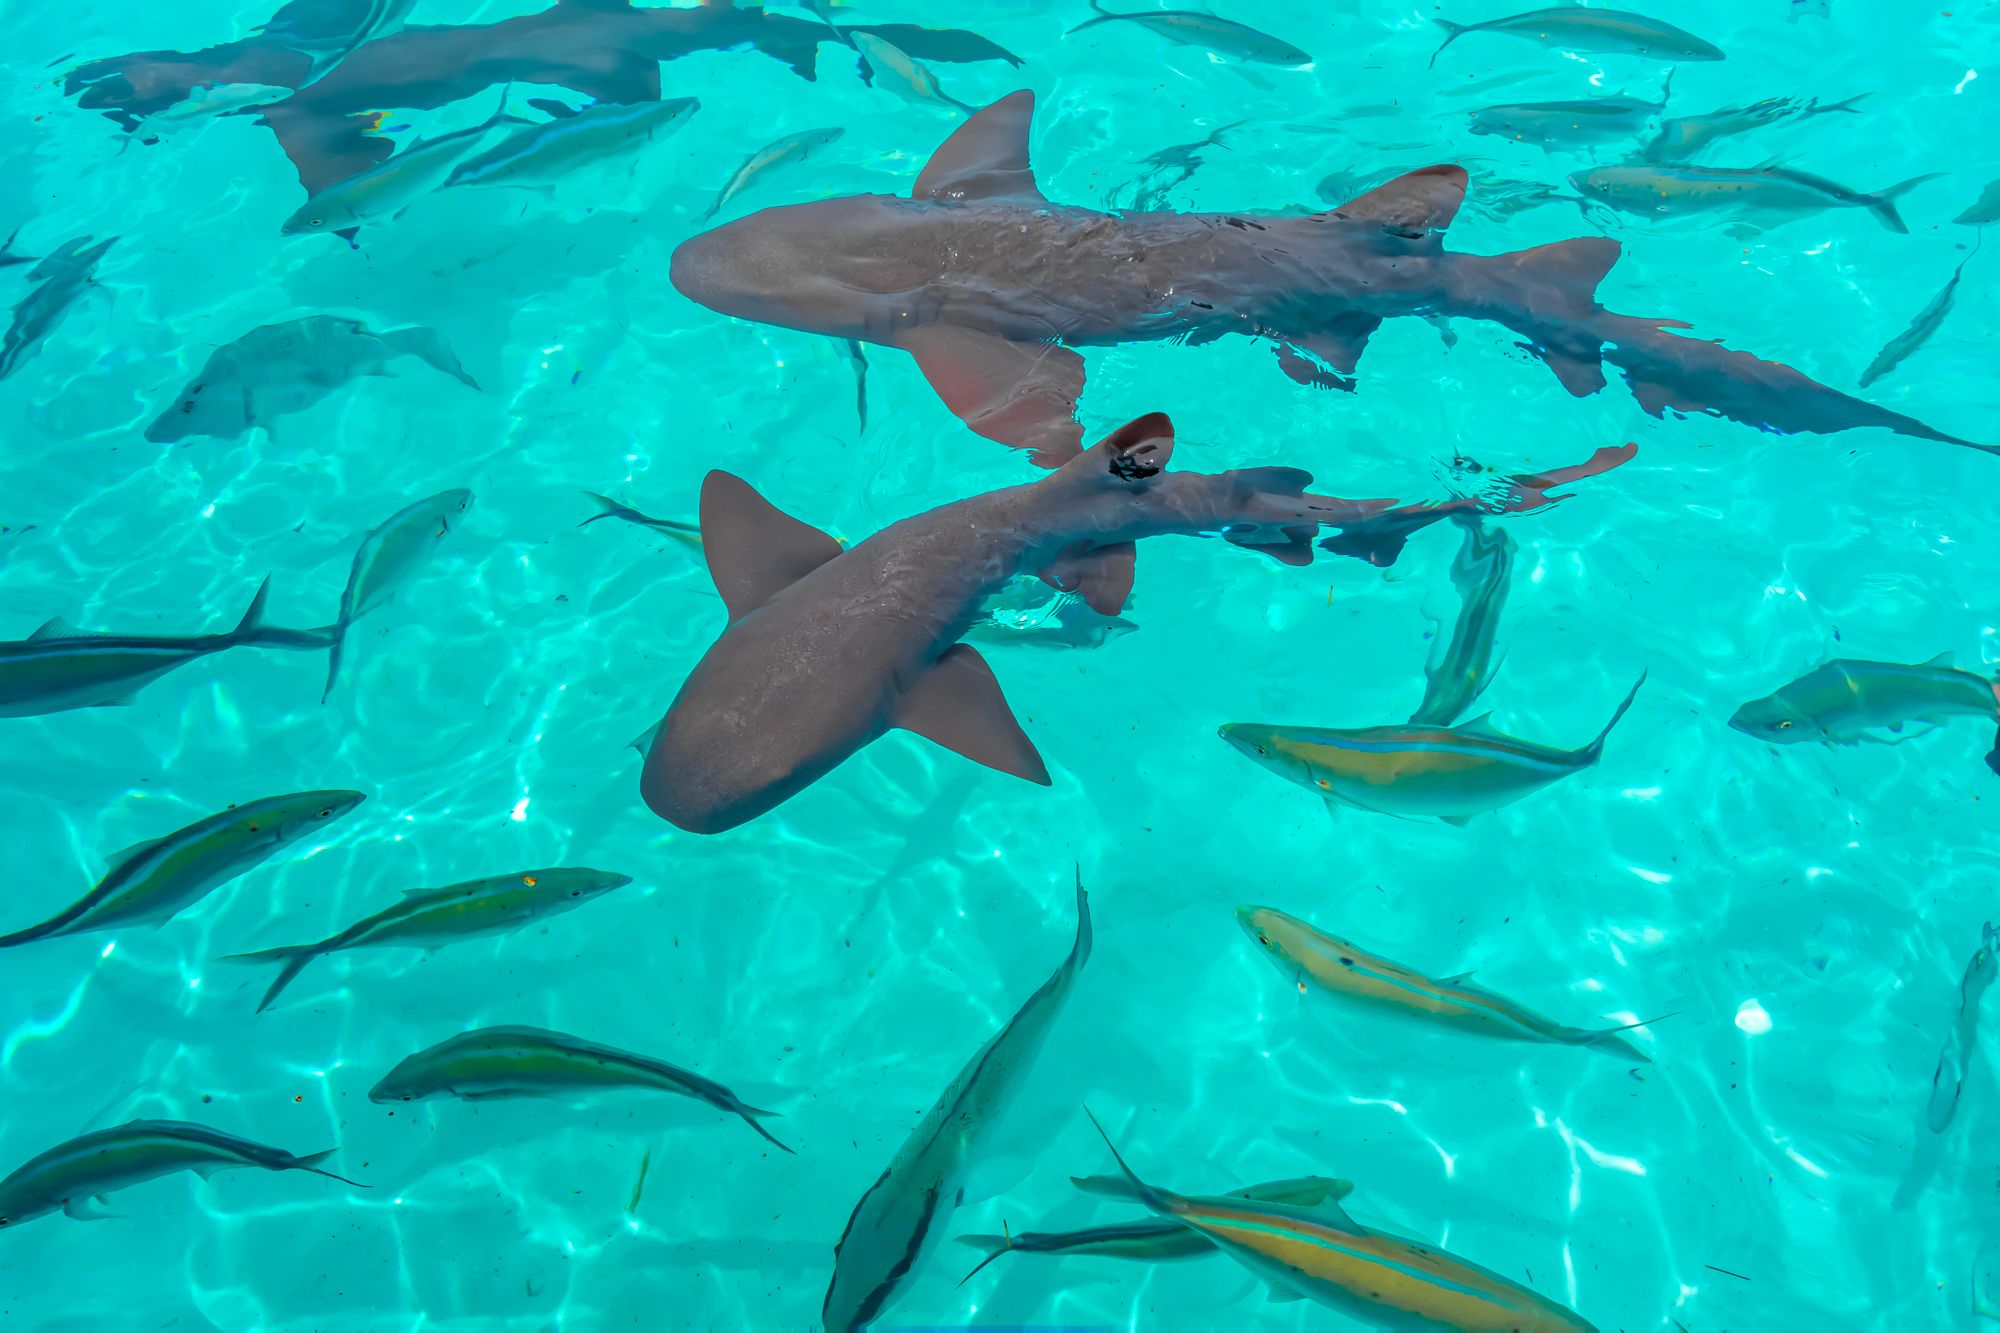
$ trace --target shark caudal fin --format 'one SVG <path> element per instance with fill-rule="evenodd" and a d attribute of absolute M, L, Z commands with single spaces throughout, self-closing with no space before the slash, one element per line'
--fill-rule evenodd
<path fill-rule="evenodd" d="M 326 950 L 323 943 L 299 946 L 290 946 L 242 954 L 222 956 L 220 961 L 245 964 L 282 963 L 281 970 L 259 1002 L 256 1012 L 264 1012 L 296 978 L 308 964 Z"/>
<path fill-rule="evenodd" d="M 1899 234 L 1908 234 L 1908 227 L 1895 206 L 1896 200 L 1919 185 L 1939 177 L 1945 173 L 1932 172 L 1914 177 L 1881 190 L 1866 199 L 1866 207 L 1886 229 Z"/>

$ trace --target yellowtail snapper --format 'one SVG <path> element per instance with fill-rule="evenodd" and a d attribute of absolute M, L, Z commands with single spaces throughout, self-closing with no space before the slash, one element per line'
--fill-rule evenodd
<path fill-rule="evenodd" d="M 857 1205 L 836 1247 L 833 1277 L 824 1302 L 823 1321 L 828 1333 L 845 1333 L 877 1323 L 934 1248 L 997 1119 L 1029 1073 L 1093 944 L 1088 902 L 1079 875 L 1075 890 L 1079 925 L 1068 957 L 1004 1027 L 985 1043 L 949 1085 Z"/>
<path fill-rule="evenodd" d="M 451 1097 L 466 1101 L 579 1094 L 621 1088 L 654 1089 L 696 1099 L 739 1117 L 780 1150 L 793 1152 L 760 1124 L 760 1118 L 779 1114 L 749 1106 L 726 1086 L 668 1062 L 561 1033 L 529 1026 L 494 1026 L 467 1031 L 410 1056 L 398 1063 L 369 1093 L 372 1102 L 387 1103 Z"/>
<path fill-rule="evenodd" d="M 0 936 L 0 948 L 62 936 L 98 931 L 128 924 L 160 925 L 293 842 L 316 836 L 363 801 L 363 793 L 343 790 L 316 790 L 269 797 L 237 805 L 158 838 L 141 842 L 112 855 L 107 873 L 87 894 L 54 916 L 34 926 Z"/>
<path fill-rule="evenodd" d="M 806 161 L 839 139 L 844 131 L 840 126 L 802 131 L 784 136 L 755 151 L 739 166 L 702 216 L 703 223 L 709 221 L 735 198 L 771 173 L 786 166 Z"/>
<path fill-rule="evenodd" d="M 1589 1029 L 1560 1024 L 1470 981 L 1468 973 L 1437 980 L 1324 932 L 1299 919 L 1270 907 L 1244 906 L 1236 910 L 1239 925 L 1276 969 L 1303 994 L 1310 990 L 1426 1024 L 1499 1039 L 1596 1048 L 1623 1059 L 1650 1062 L 1650 1057 L 1619 1034 L 1657 1019 L 1606 1029 Z"/>
<path fill-rule="evenodd" d="M 1934 728 L 1952 717 L 1967 716 L 2000 722 L 2000 681 L 1957 668 L 1949 651 L 1925 663 L 1909 665 L 1853 659 L 1832 660 L 1769 695 L 1743 704 L 1730 719 L 1731 728 L 1779 745 L 1813 741 L 1829 744 L 1852 744 L 1868 741 L 1895 743 Z M 1993 750 L 1986 756 L 1987 765 L 2000 775 L 2000 734 L 1996 734 Z"/>
<path fill-rule="evenodd" d="M 1408 1330 L 1503 1330 L 1509 1333 L 1595 1333 L 1595 1326 L 1532 1290 L 1438 1248 L 1361 1226 L 1336 1206 L 1312 1208 L 1240 1198 L 1183 1196 L 1149 1185 L 1133 1174 L 1093 1114 L 1090 1118 L 1137 1198 L 1156 1214 L 1196 1232 L 1268 1285 L 1272 1301 L 1312 1300 L 1374 1328 Z"/>
<path fill-rule="evenodd" d="M 250 1167 L 269 1171 L 305 1171 L 358 1188 L 369 1188 L 318 1166 L 337 1149 L 301 1156 L 187 1122 L 159 1120 L 136 1120 L 118 1127 L 82 1135 L 43 1152 L 0 1181 L 0 1228 L 8 1228 L 60 1210 L 75 1220 L 94 1220 L 112 1216 L 104 1207 L 105 1194 L 180 1171 L 192 1171 L 205 1177 L 221 1170 Z"/>
<path fill-rule="evenodd" d="M 258 1013 L 269 1007 L 314 958 L 353 948 L 398 947 L 430 950 L 468 939 L 509 932 L 536 921 L 572 910 L 604 893 L 633 882 L 629 876 L 585 868 L 551 868 L 500 875 L 441 887 L 409 889 L 399 902 L 319 942 L 226 957 L 225 962 L 282 963 L 282 969 L 259 1004 Z"/>
<path fill-rule="evenodd" d="M 25 640 L 0 642 L 0 717 L 37 716 L 81 708 L 131 704 L 139 690 L 170 672 L 205 657 L 234 647 L 251 646 L 314 652 L 331 646 L 326 630 L 305 631 L 266 626 L 262 620 L 270 581 L 266 578 L 235 628 L 223 633 L 178 637 L 127 635 L 82 631 L 59 617 L 46 622 Z"/>
<path fill-rule="evenodd" d="M 853 31 L 848 40 L 861 55 L 875 84 L 887 88 L 913 103 L 950 106 L 970 117 L 977 109 L 945 93 L 935 74 L 926 66 L 898 47 L 873 33 Z"/>
<path fill-rule="evenodd" d="M 1503 807 L 1561 779 L 1597 765 L 1608 734 L 1626 714 L 1645 678 L 1643 674 L 1597 736 L 1581 749 L 1565 750 L 1507 736 L 1492 727 L 1489 713 L 1451 728 L 1408 723 L 1351 730 L 1233 722 L 1220 728 L 1220 737 L 1258 765 L 1323 797 L 1330 809 L 1340 806 L 1410 818 L 1433 817 L 1460 827 L 1477 815 Z"/>
<path fill-rule="evenodd" d="M 353 560 L 335 624 L 322 703 L 330 696 L 341 664 L 346 636 L 353 621 L 386 603 L 402 585 L 429 562 L 438 544 L 469 509 L 474 499 L 469 489 L 449 490 L 411 504 L 365 535 Z"/>

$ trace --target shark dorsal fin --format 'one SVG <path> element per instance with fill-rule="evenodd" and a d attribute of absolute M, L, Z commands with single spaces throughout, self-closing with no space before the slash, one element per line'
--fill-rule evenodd
<path fill-rule="evenodd" d="M 1013 715 L 990 668 L 975 650 L 961 643 L 950 646 L 933 667 L 918 677 L 903 693 L 890 719 L 893 725 L 913 732 L 978 763 L 1045 786 L 1051 784 L 1045 765 Z"/>
<path fill-rule="evenodd" d="M 1028 138 L 1034 107 L 1033 91 L 1021 90 L 990 105 L 969 118 L 936 151 L 921 172 L 911 194 L 913 199 L 978 199 L 1012 197 L 1043 201 L 1029 162 Z"/>
<path fill-rule="evenodd" d="M 29 641 L 34 641 L 55 638 L 65 638 L 84 637 L 86 633 L 61 617 L 55 617 L 38 627 L 29 637 Z"/>
<path fill-rule="evenodd" d="M 1332 214 L 1354 220 L 1378 222 L 1394 234 L 1416 239 L 1447 229 L 1452 222 L 1466 194 L 1468 177 L 1464 168 L 1454 165 L 1435 165 L 1408 172 L 1333 209 Z"/>
<path fill-rule="evenodd" d="M 833 537 L 778 510 L 741 479 L 720 470 L 707 475 L 701 493 L 699 522 L 710 574 L 733 622 L 814 569 L 840 554 L 842 547 Z"/>
<path fill-rule="evenodd" d="M 1110 476 L 1129 481 L 1143 480 L 1164 470 L 1171 458 L 1174 446 L 1174 429 L 1170 418 L 1164 412 L 1152 412 L 1126 423 L 1066 464 L 1062 470 Z"/>

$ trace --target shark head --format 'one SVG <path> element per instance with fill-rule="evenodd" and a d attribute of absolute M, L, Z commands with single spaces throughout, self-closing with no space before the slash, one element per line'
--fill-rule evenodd
<path fill-rule="evenodd" d="M 932 227 L 926 208 L 892 196 L 861 195 L 767 209 L 688 239 L 674 251 L 669 280 L 684 296 L 723 314 L 831 336 L 855 336 L 909 321 L 919 290 L 942 275 L 942 249 L 928 235 Z"/>

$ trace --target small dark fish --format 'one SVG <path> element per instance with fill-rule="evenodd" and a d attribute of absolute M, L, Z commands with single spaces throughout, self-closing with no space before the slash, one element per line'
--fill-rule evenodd
<path fill-rule="evenodd" d="M 1843 207 L 1865 208 L 1889 231 L 1907 235 L 1908 228 L 1895 207 L 1895 199 L 1942 173 L 1925 173 L 1871 194 L 1854 191 L 1821 177 L 1780 167 L 1735 168 L 1629 164 L 1593 168 L 1570 176 L 1569 181 L 1581 194 L 1623 212 L 1650 217 L 1673 217 L 1720 210 L 1745 210 L 1781 222 Z"/>
<path fill-rule="evenodd" d="M 1148 10 L 1121 14 L 1105 9 L 1100 0 L 1090 0 L 1098 16 L 1070 29 L 1069 34 L 1109 22 L 1132 22 L 1177 44 L 1199 47 L 1252 62 L 1291 67 L 1311 63 L 1312 56 L 1292 44 L 1248 26 L 1207 12 L 1184 10 Z"/>
<path fill-rule="evenodd" d="M 606 496 L 586 490 L 582 492 L 599 505 L 601 511 L 582 521 L 578 526 L 585 526 L 605 518 L 612 518 L 658 531 L 694 549 L 701 549 L 700 531 L 696 524 L 653 517 Z"/>
<path fill-rule="evenodd" d="M 1655 137 L 1645 146 L 1642 155 L 1649 162 L 1686 162 L 1717 141 L 1764 126 L 1836 112 L 1859 113 L 1856 105 L 1868 95 L 1863 93 L 1836 103 L 1821 104 L 1817 99 L 1767 98 L 1743 107 L 1726 108 L 1704 114 L 1663 120 Z"/>
<path fill-rule="evenodd" d="M 1995 180 L 1987 185 L 1977 201 L 1954 219 L 1956 223 L 1975 226 L 1984 226 L 2000 220 L 2000 180 Z"/>
<path fill-rule="evenodd" d="M 1202 150 L 1212 147 L 1227 148 L 1221 139 L 1224 134 L 1247 123 L 1240 120 L 1219 127 L 1198 141 L 1166 147 L 1148 156 L 1141 164 L 1145 169 L 1137 180 L 1130 184 L 1135 188 L 1130 207 L 1137 211 L 1151 211 L 1164 205 L 1168 193 L 1191 177 L 1203 163 Z"/>
<path fill-rule="evenodd" d="M 12 321 L 0 343 L 0 381 L 7 378 L 35 353 L 82 295 L 95 285 L 96 264 L 118 238 L 112 237 L 93 245 L 90 235 L 72 240 L 38 262 L 29 274 L 30 281 L 37 283 L 14 308 Z"/>
<path fill-rule="evenodd" d="M 648 1176 L 652 1157 L 650 1144 L 644 1151 L 635 1183 L 628 1202 L 627 1215 L 635 1214 L 640 1203 Z"/>
<path fill-rule="evenodd" d="M 1966 264 L 1973 255 L 1969 254 L 1959 264 L 1946 284 L 1933 297 L 1907 328 L 1889 341 L 1864 370 L 1859 381 L 1860 386 L 1865 388 L 1883 377 L 1926 344 L 1952 309 L 1956 292 Z"/>
<path fill-rule="evenodd" d="M 1561 5 L 1473 24 L 1460 24 L 1441 19 L 1433 20 L 1446 30 L 1447 37 L 1430 59 L 1432 67 L 1444 49 L 1465 35 L 1481 32 L 1523 38 L 1553 49 L 1633 55 L 1665 61 L 1705 61 L 1725 59 L 1723 50 L 1673 25 L 1638 14 L 1614 10 Z"/>
<path fill-rule="evenodd" d="M 1982 944 L 1969 961 L 1961 983 L 1961 1005 L 1940 1056 L 1926 1113 L 1928 1127 L 1934 1133 L 1942 1133 L 1952 1123 L 1962 1094 L 1964 1081 L 1976 1046 L 1980 1001 L 2000 971 L 2000 961 L 1996 961 L 1996 949 L 2000 949 L 2000 933 L 1990 921 L 1983 926 Z"/>

